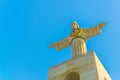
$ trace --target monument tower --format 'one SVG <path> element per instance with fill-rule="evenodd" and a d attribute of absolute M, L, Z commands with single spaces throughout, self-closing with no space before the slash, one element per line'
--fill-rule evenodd
<path fill-rule="evenodd" d="M 60 50 L 66 47 L 71 46 L 72 46 L 72 59 L 57 65 L 50 68 L 49 71 L 49 75 L 48 79 L 51 80 L 112 80 L 102 64 L 96 55 L 94 51 L 90 52 L 87 52 L 86 43 L 87 40 L 92 37 L 101 33 L 101 29 L 107 24 L 103 23 L 102 23 L 96 26 L 91 28 L 85 29 L 80 28 L 78 24 L 76 23 L 78 22 L 73 22 L 72 25 L 72 32 L 68 37 L 61 41 L 55 43 L 49 46 L 51 48 L 56 47 L 58 51 L 59 50 Z"/>

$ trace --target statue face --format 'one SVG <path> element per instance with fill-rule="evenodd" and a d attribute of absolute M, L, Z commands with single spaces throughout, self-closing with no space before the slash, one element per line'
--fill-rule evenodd
<path fill-rule="evenodd" d="M 77 22 L 73 22 L 72 25 L 72 30 L 77 30 L 78 29 L 78 25 Z"/>

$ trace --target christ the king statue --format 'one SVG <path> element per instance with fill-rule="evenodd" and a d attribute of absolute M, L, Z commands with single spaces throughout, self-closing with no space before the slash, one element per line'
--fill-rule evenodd
<path fill-rule="evenodd" d="M 56 50 L 60 50 L 67 47 L 72 45 L 72 57 L 75 58 L 87 53 L 86 46 L 85 42 L 90 38 L 101 33 L 101 28 L 103 28 L 106 24 L 107 23 L 102 23 L 98 25 L 91 28 L 82 29 L 81 26 L 80 28 L 77 22 L 72 22 L 72 33 L 66 38 L 58 42 L 54 43 L 49 46 L 49 48 L 53 48 L 54 47 L 58 49 Z"/>

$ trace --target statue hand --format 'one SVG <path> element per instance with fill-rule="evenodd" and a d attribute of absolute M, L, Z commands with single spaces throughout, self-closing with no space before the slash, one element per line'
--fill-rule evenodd
<path fill-rule="evenodd" d="M 52 44 L 48 47 L 50 48 L 54 48 L 55 46 L 55 44 Z"/>
<path fill-rule="evenodd" d="M 106 26 L 107 23 L 104 22 L 104 23 L 99 24 L 99 28 L 104 28 L 102 27 Z"/>

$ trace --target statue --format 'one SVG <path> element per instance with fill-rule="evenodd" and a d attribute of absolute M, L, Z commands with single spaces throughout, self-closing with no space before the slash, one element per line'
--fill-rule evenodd
<path fill-rule="evenodd" d="M 58 49 L 56 50 L 60 50 L 67 47 L 72 45 L 73 51 L 73 58 L 80 56 L 81 56 L 81 55 L 86 53 L 86 47 L 85 42 L 90 38 L 101 33 L 101 28 L 103 28 L 106 24 L 107 23 L 102 23 L 98 25 L 91 28 L 83 29 L 80 27 L 79 26 L 77 22 L 72 22 L 72 33 L 66 38 L 58 42 L 54 43 L 49 46 L 49 48 L 54 48 L 54 47 Z"/>

